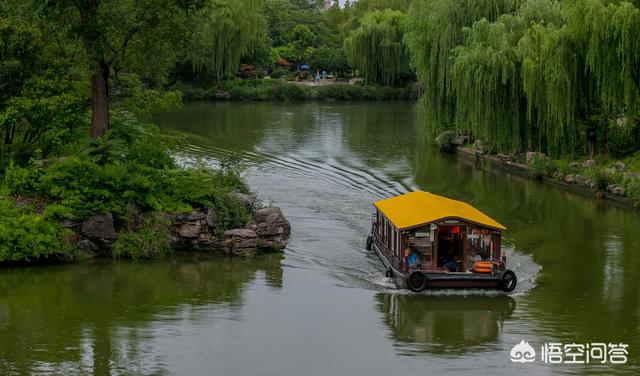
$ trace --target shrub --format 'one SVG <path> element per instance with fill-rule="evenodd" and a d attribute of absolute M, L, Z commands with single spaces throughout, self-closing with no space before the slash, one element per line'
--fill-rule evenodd
<path fill-rule="evenodd" d="M 291 73 L 288 71 L 289 70 L 278 68 L 280 69 L 277 69 L 272 72 L 271 71 L 270 77 L 273 79 L 278 79 Z"/>
<path fill-rule="evenodd" d="M 549 175 L 557 169 L 554 163 L 547 157 L 542 155 L 536 154 L 531 160 L 528 166 L 529 172 L 534 179 L 540 179 L 546 175 Z"/>
<path fill-rule="evenodd" d="M 281 101 L 296 100 L 302 100 L 306 98 L 306 90 L 302 86 L 294 84 L 279 84 L 272 88 L 269 93 L 271 98 Z"/>
<path fill-rule="evenodd" d="M 593 179 L 595 183 L 596 187 L 596 190 L 603 192 L 606 191 L 607 186 L 611 183 L 611 177 L 606 174 L 602 169 L 597 169 L 593 175 Z"/>
<path fill-rule="evenodd" d="M 637 179 L 629 178 L 626 183 L 625 186 L 625 193 L 627 197 L 631 198 L 634 202 L 636 206 L 640 206 L 640 179 Z"/>
<path fill-rule="evenodd" d="M 0 199 L 0 210 L 2 214 L 0 218 L 0 262 L 27 262 L 39 259 L 55 257 L 67 259 L 73 258 L 73 250 L 66 238 L 71 234 L 70 230 L 63 228 L 54 217 L 59 214 L 58 210 L 45 210 L 44 214 L 38 214 L 32 206 L 17 207 L 12 201 L 5 199 Z"/>
<path fill-rule="evenodd" d="M 445 152 L 451 152 L 455 151 L 455 145 L 454 141 L 456 137 L 455 131 L 443 131 L 440 135 L 436 137 L 436 142 L 440 151 Z"/>
<path fill-rule="evenodd" d="M 114 258 L 127 258 L 135 260 L 162 258 L 172 253 L 172 249 L 170 243 L 170 225 L 168 220 L 159 214 L 153 214 L 143 220 L 141 225 L 119 234 L 117 239 L 113 245 L 112 254 Z"/>

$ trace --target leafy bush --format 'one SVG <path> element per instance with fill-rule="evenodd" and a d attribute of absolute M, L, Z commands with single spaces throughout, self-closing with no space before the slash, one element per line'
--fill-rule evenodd
<path fill-rule="evenodd" d="M 640 206 L 640 179 L 636 178 L 628 178 L 624 185 L 625 191 L 626 196 L 632 199 L 636 206 Z"/>
<path fill-rule="evenodd" d="M 455 151 L 455 146 L 454 140 L 455 142 L 456 135 L 454 131 L 444 131 L 436 138 L 436 142 L 440 151 L 445 152 L 451 152 Z"/>
<path fill-rule="evenodd" d="M 112 248 L 112 254 L 114 258 L 127 258 L 135 260 L 161 258 L 166 256 L 173 252 L 170 243 L 170 235 L 169 221 L 165 218 L 157 214 L 145 218 L 141 225 L 120 233 Z"/>
<path fill-rule="evenodd" d="M 0 262 L 27 262 L 39 259 L 55 257 L 69 259 L 73 257 L 72 247 L 66 238 L 71 234 L 70 230 L 64 228 L 57 222 L 56 217 L 60 215 L 60 206 L 51 210 L 47 210 L 42 214 L 37 213 L 33 207 L 29 206 L 19 207 L 11 201 L 6 199 L 0 199 L 0 237 Z"/>
<path fill-rule="evenodd" d="M 304 100 L 307 94 L 305 88 L 299 85 L 293 84 L 279 84 L 274 87 L 269 91 L 270 97 L 276 100 L 282 101 L 295 100 Z"/>
<path fill-rule="evenodd" d="M 204 166 L 196 166 L 192 168 L 177 168 L 155 127 L 123 130 L 116 126 L 105 138 L 97 140 L 98 146 L 92 145 L 94 151 L 48 161 L 39 166 L 33 165 L 21 168 L 12 165 L 5 177 L 5 184 L 10 194 L 40 196 L 68 208 L 75 220 L 81 220 L 98 213 L 113 213 L 118 224 L 126 222 L 127 207 L 131 202 L 144 212 L 173 211 L 186 211 L 196 207 L 209 207 L 217 205 L 233 214 L 227 222 L 236 224 L 241 215 L 224 203 L 229 192 L 236 191 L 247 192 L 248 188 L 241 178 L 237 169 L 231 164 L 220 170 L 214 170 Z M 118 147 L 108 148 L 99 146 L 108 138 L 118 136 L 111 141 L 117 141 Z M 132 132 L 137 132 L 136 136 L 128 137 Z"/>
<path fill-rule="evenodd" d="M 607 186 L 611 183 L 611 178 L 601 169 L 599 169 L 594 172 L 593 177 L 596 186 L 596 190 L 602 192 L 606 191 Z"/>
<path fill-rule="evenodd" d="M 270 77 L 273 79 L 278 79 L 291 73 L 290 72 L 290 71 L 283 69 L 279 68 L 271 72 Z"/>
<path fill-rule="evenodd" d="M 548 157 L 541 155 L 535 154 L 528 165 L 529 172 L 534 179 L 540 179 L 556 170 L 557 168 L 553 162 Z"/>

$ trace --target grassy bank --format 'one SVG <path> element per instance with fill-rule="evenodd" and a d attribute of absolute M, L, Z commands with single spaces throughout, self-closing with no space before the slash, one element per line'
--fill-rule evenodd
<path fill-rule="evenodd" d="M 226 82 L 222 90 L 215 87 L 200 87 L 182 83 L 174 85 L 172 89 L 181 91 L 185 100 L 230 100 L 253 101 L 291 101 L 314 100 L 404 100 L 415 99 L 417 95 L 415 86 L 411 84 L 404 87 L 397 87 L 355 84 L 329 84 L 317 86 L 311 86 L 270 79 L 263 79 L 259 80 L 240 80 Z"/>

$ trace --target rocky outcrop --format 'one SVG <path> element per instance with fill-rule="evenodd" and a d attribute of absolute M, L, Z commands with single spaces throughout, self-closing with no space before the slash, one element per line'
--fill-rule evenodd
<path fill-rule="evenodd" d="M 199 209 L 187 212 L 171 212 L 162 214 L 168 223 L 170 231 L 169 237 L 172 248 L 178 250 L 220 252 L 237 256 L 250 257 L 260 252 L 271 251 L 281 251 L 285 248 L 291 232 L 291 226 L 278 207 L 256 208 L 258 200 L 251 194 L 235 193 L 234 197 L 242 203 L 250 212 L 253 219 L 242 228 L 231 229 L 223 232 L 219 225 L 218 216 L 214 208 Z M 63 221 L 64 226 L 73 231 L 72 238 L 78 250 L 82 252 L 84 258 L 92 258 L 101 254 L 108 254 L 117 237 L 117 229 L 112 214 L 99 214 L 91 217 L 82 222 Z"/>
<path fill-rule="evenodd" d="M 269 250 L 281 250 L 285 248 L 291 232 L 291 226 L 278 207 L 269 207 L 257 210 L 253 214 L 255 220 L 247 224 L 246 228 L 255 232 L 259 238 L 257 246 L 262 249 Z"/>
<path fill-rule="evenodd" d="M 253 230 L 247 229 L 233 229 L 224 232 L 224 248 L 226 252 L 238 256 L 249 257 L 255 255 L 259 249 L 257 248 L 258 242 L 258 235 Z"/>
<path fill-rule="evenodd" d="M 291 231 L 291 225 L 278 207 L 271 207 L 255 209 L 257 201 L 254 195 L 240 193 L 234 193 L 234 198 L 240 201 L 251 213 L 253 220 L 245 225 L 244 228 L 231 229 L 222 233 L 217 224 L 217 215 L 213 208 L 185 213 L 165 213 L 171 224 L 171 244 L 174 249 L 208 251 L 222 251 L 229 254 L 247 257 L 252 256 L 261 251 L 281 251 L 286 247 Z"/>
<path fill-rule="evenodd" d="M 77 248 L 85 254 L 85 257 L 89 257 L 94 254 L 108 252 L 117 236 L 113 218 L 111 212 L 106 214 L 98 214 L 90 217 L 81 223 L 73 222 L 64 222 L 63 225 L 75 232 L 75 236 Z"/>
<path fill-rule="evenodd" d="M 188 212 L 182 212 L 166 213 L 165 217 L 169 220 L 171 229 L 170 239 L 171 245 L 174 249 L 187 250 L 210 250 L 216 247 L 216 238 L 214 234 L 216 227 L 216 215 L 212 207 L 206 210 L 199 210 Z"/>

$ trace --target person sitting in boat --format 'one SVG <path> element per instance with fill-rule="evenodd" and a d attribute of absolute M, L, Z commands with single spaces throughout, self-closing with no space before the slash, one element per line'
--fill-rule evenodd
<path fill-rule="evenodd" d="M 417 259 L 417 254 L 415 251 L 414 247 L 410 245 L 407 245 L 407 247 L 404 252 L 404 257 L 403 257 L 405 264 L 406 271 L 409 271 L 411 266 L 412 266 L 416 263 Z"/>
<path fill-rule="evenodd" d="M 455 256 L 455 253 L 450 248 L 444 259 L 443 266 L 446 269 L 451 272 L 455 272 L 458 271 L 458 261 Z"/>

